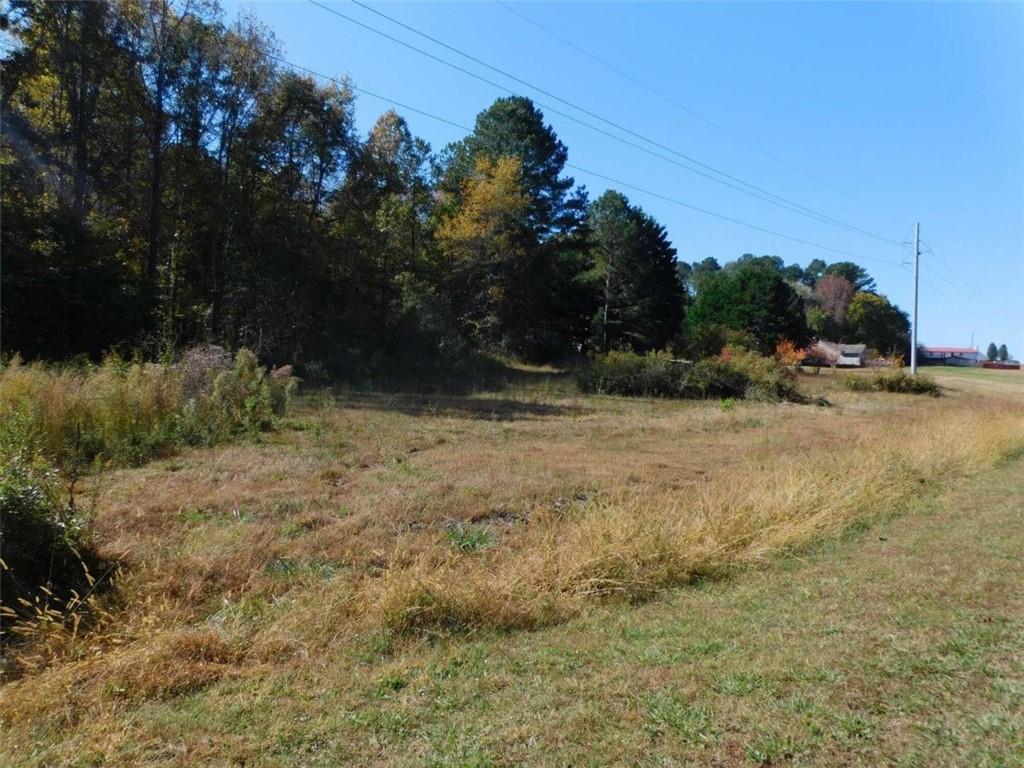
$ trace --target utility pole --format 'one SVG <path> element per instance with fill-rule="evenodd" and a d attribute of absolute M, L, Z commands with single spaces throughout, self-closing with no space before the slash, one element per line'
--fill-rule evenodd
<path fill-rule="evenodd" d="M 916 375 L 917 371 L 918 322 L 918 294 L 919 272 L 919 259 L 920 253 L 919 242 L 920 224 L 915 222 L 914 235 L 914 280 L 913 303 L 913 312 L 911 348 L 911 373 Z"/>

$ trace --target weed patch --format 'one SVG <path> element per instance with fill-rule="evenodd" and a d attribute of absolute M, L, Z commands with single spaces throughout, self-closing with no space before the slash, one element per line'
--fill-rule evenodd
<path fill-rule="evenodd" d="M 941 394 L 941 390 L 937 383 L 931 377 L 921 374 L 913 375 L 902 369 L 893 369 L 872 374 L 868 376 L 848 376 L 845 380 L 846 387 L 854 391 L 867 391 L 924 395 L 937 397 Z"/>

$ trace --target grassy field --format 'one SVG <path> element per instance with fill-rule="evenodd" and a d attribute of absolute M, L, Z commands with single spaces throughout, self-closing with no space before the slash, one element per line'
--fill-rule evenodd
<path fill-rule="evenodd" d="M 1024 388 L 1024 371 L 975 368 L 961 368 L 949 366 L 951 367 L 926 367 L 921 371 L 933 376 L 939 381 L 950 387 L 955 387 L 958 382 L 983 383 L 994 384 L 1006 387 Z"/>
<path fill-rule="evenodd" d="M 10 681 L 0 691 L 0 756 L 10 765 L 520 765 L 764 765 L 786 763 L 829 765 L 1021 765 L 1024 742 L 1024 604 L 1020 593 L 1024 503 L 1019 456 L 1024 439 L 1024 394 L 1013 384 L 941 376 L 942 398 L 846 392 L 827 375 L 804 377 L 803 388 L 829 397 L 832 407 L 581 397 L 564 374 L 519 370 L 505 388 L 451 396 L 343 392 L 308 396 L 282 429 L 253 442 L 190 451 L 137 468 L 91 477 L 95 535 L 105 555 L 124 561 L 110 615 L 85 638 L 61 637 L 9 654 Z"/>

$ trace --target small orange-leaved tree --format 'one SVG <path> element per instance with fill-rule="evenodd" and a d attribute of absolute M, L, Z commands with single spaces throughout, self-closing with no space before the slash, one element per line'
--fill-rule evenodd
<path fill-rule="evenodd" d="M 787 339 L 781 339 L 777 344 L 775 350 L 775 359 L 779 364 L 789 366 L 798 366 L 803 360 L 807 354 L 806 350 L 798 348 L 795 343 Z"/>

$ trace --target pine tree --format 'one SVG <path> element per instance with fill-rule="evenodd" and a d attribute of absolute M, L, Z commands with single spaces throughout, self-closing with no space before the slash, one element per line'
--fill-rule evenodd
<path fill-rule="evenodd" d="M 532 102 L 524 97 L 501 98 L 478 115 L 473 133 L 445 150 L 440 185 L 442 214 L 449 215 L 465 203 L 468 181 L 479 173 L 479 161 L 498 163 L 503 158 L 516 158 L 526 203 L 519 226 L 525 236 L 516 269 L 502 277 L 515 299 L 518 312 L 503 317 L 489 334 L 507 352 L 535 359 L 550 359 L 579 348 L 589 334 L 593 294 L 580 278 L 589 267 L 583 223 L 587 198 L 571 177 L 561 176 L 567 160 L 567 149 Z"/>
<path fill-rule="evenodd" d="M 609 190 L 590 206 L 588 220 L 591 236 L 594 267 L 589 277 L 600 295 L 600 306 L 593 322 L 594 345 L 604 351 L 625 346 L 640 352 L 663 348 L 680 332 L 684 309 L 685 294 L 676 269 L 676 254 L 663 227 L 639 208 L 631 205 L 625 195 Z"/>

